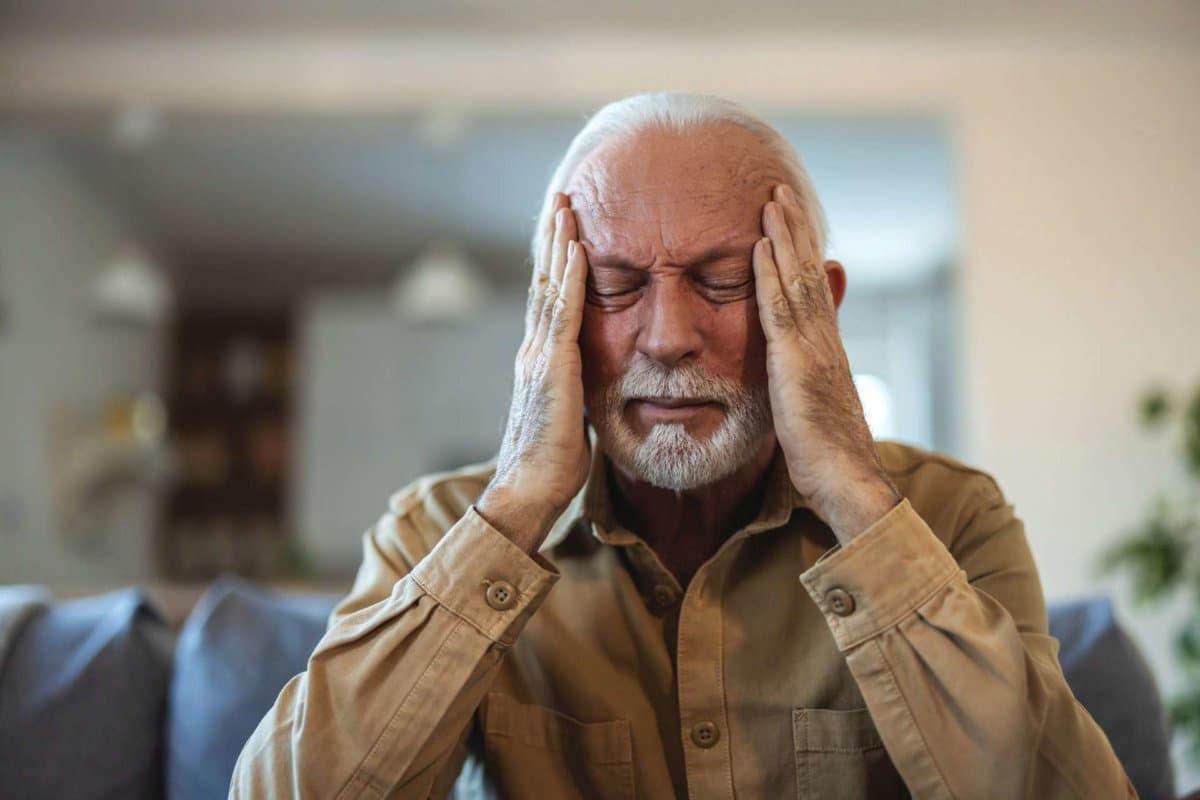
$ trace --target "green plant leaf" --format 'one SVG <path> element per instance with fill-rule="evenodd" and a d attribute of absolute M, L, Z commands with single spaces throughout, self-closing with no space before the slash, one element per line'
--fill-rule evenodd
<path fill-rule="evenodd" d="M 1178 634 L 1175 643 L 1175 652 L 1181 666 L 1185 669 L 1191 671 L 1200 671 L 1200 617 L 1193 616 Z"/>
<path fill-rule="evenodd" d="M 1193 763 L 1200 763 L 1200 690 L 1192 690 L 1173 699 L 1168 705 L 1172 727 L 1175 735 L 1182 735 L 1189 743 L 1188 749 L 1189 757 Z"/>
<path fill-rule="evenodd" d="M 1183 457 L 1188 471 L 1195 477 L 1200 478 L 1200 388 L 1197 388 L 1187 405 L 1183 417 Z"/>
<path fill-rule="evenodd" d="M 1200 485 L 1193 483 L 1174 501 L 1165 491 L 1157 496 L 1146 519 L 1123 540 L 1101 555 L 1101 569 L 1109 572 L 1119 570 L 1130 573 L 1136 603 L 1159 601 L 1185 583 L 1193 613 L 1177 633 L 1174 642 L 1174 654 L 1179 666 L 1189 677 L 1189 686 L 1200 686 L 1200 571 L 1194 566 L 1200 558 Z M 1176 696 L 1168 705 L 1174 733 L 1186 739 L 1188 755 L 1193 764 L 1200 765 L 1200 687 Z M 1187 474 L 1200 479 L 1200 389 L 1198 385 L 1181 408 L 1181 454 Z M 1161 426 L 1176 409 L 1164 388 L 1154 388 L 1144 392 L 1138 403 L 1139 420 L 1145 428 Z"/>
<path fill-rule="evenodd" d="M 1181 524 L 1173 519 L 1172 506 L 1165 495 L 1159 495 L 1150 515 L 1132 535 L 1103 553 L 1100 564 L 1103 572 L 1110 573 L 1121 569 L 1131 574 L 1135 602 L 1143 604 L 1160 600 L 1177 588 L 1185 579 L 1185 568 L 1190 547 L 1190 526 Z"/>
<path fill-rule="evenodd" d="M 1141 424 L 1146 427 L 1153 427 L 1163 422 L 1168 416 L 1170 409 L 1170 402 L 1167 392 L 1161 388 L 1153 388 L 1144 392 L 1138 403 L 1138 414 Z"/>

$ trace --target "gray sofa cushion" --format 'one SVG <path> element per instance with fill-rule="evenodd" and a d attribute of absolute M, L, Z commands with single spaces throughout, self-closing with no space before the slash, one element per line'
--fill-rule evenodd
<path fill-rule="evenodd" d="M 1049 631 L 1060 643 L 1059 659 L 1068 683 L 1076 697 L 1103 729 L 1142 800 L 1156 800 L 1175 797 L 1172 767 L 1170 762 L 1168 723 L 1152 673 L 1135 644 L 1117 623 L 1110 600 L 1104 596 L 1049 604 Z"/>
<path fill-rule="evenodd" d="M 176 646 L 174 675 L 170 695 L 170 716 L 167 728 L 167 795 L 174 800 L 226 799 L 230 778 L 242 746 L 290 678 L 306 669 L 308 657 L 323 634 L 336 597 L 284 595 L 257 588 L 239 579 L 223 576 L 209 588 L 185 623 Z"/>
<path fill-rule="evenodd" d="M 0 785 L 4 798 L 162 798 L 162 732 L 170 670 L 170 632 L 135 588 L 94 597 L 58 602 L 37 612 L 25 622 L 10 645 L 0 675 Z"/>
<path fill-rule="evenodd" d="M 30 585 L 0 586 L 0 669 L 2 669 L 7 656 L 27 621 L 42 611 L 53 598 L 50 592 L 44 586 Z"/>

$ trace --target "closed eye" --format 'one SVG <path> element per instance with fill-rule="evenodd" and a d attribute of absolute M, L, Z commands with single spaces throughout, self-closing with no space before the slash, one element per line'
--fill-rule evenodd
<path fill-rule="evenodd" d="M 624 308 L 633 304 L 637 300 L 643 286 L 638 285 L 632 286 L 627 285 L 614 287 L 607 285 L 599 288 L 589 280 L 587 287 L 587 302 L 597 307 L 613 310 Z"/>
<path fill-rule="evenodd" d="M 737 281 L 707 281 L 701 284 L 707 288 L 719 290 L 732 290 L 745 288 L 751 283 L 751 279 Z"/>
<path fill-rule="evenodd" d="M 645 274 L 631 270 L 601 266 L 592 268 L 587 281 L 587 291 L 589 298 L 600 301 L 617 299 L 629 297 L 639 291 L 645 283 Z"/>
<path fill-rule="evenodd" d="M 706 297 L 711 303 L 726 303 L 742 301 L 753 295 L 754 291 L 754 284 L 753 277 L 739 280 L 709 280 L 697 282 L 699 293 Z"/>
<path fill-rule="evenodd" d="M 629 294 L 637 290 L 637 288 L 624 289 L 618 290 L 611 290 L 601 291 L 590 287 L 589 292 L 593 295 L 599 297 L 617 297 Z"/>

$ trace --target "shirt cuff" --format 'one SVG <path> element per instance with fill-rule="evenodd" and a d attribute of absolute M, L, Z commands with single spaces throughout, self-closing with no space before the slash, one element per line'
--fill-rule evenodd
<path fill-rule="evenodd" d="M 833 548 L 800 576 L 800 580 L 825 617 L 840 650 L 844 652 L 882 632 L 916 609 L 961 571 L 955 559 L 905 498 L 865 531 L 843 546 Z"/>
<path fill-rule="evenodd" d="M 441 604 L 502 646 L 511 646 L 531 615 L 539 607 L 551 588 L 561 576 L 555 567 L 540 554 L 529 555 L 492 526 L 471 506 L 461 520 L 447 531 L 425 558 L 417 563 L 410 574 L 413 580 Z"/>

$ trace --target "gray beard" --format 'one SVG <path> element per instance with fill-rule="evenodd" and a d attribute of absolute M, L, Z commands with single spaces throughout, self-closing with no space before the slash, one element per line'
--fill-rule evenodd
<path fill-rule="evenodd" d="M 766 385 L 752 390 L 730 380 L 709 374 L 692 365 L 668 368 L 657 362 L 643 359 L 618 379 L 589 398 L 590 417 L 600 445 L 616 465 L 639 480 L 661 488 L 678 491 L 691 490 L 710 485 L 736 472 L 753 458 L 773 423 Z M 622 413 L 628 400 L 636 397 L 679 397 L 712 400 L 724 405 L 725 416 L 717 430 L 704 440 L 692 436 L 681 423 L 655 424 L 643 439 L 627 423 Z"/>

